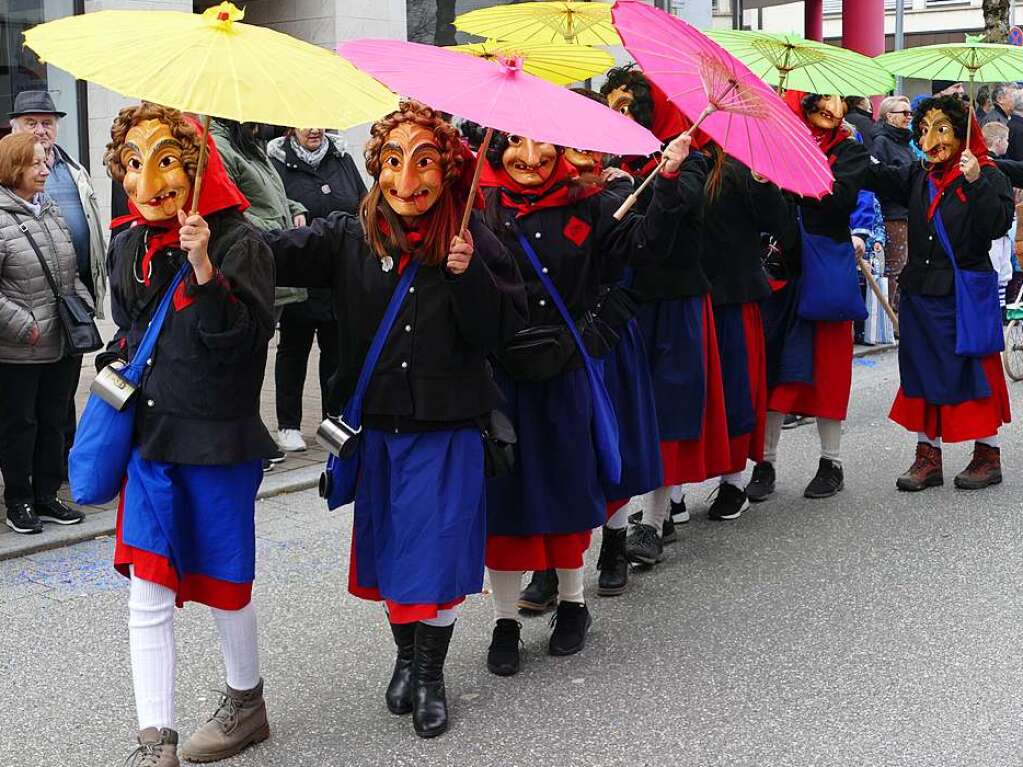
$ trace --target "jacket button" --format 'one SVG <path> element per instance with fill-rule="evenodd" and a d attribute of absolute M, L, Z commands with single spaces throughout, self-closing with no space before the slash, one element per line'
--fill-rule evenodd
<path fill-rule="evenodd" d="M 542 271 L 543 274 L 548 274 L 549 271 L 547 267 L 543 267 L 541 271 Z"/>
<path fill-rule="evenodd" d="M 544 299 L 540 299 L 539 301 L 539 305 L 542 306 L 546 306 L 546 300 Z"/>
<path fill-rule="evenodd" d="M 148 358 L 146 361 L 146 365 L 151 367 L 153 363 L 153 362 L 152 358 Z"/>
<path fill-rule="evenodd" d="M 406 325 L 404 329 L 406 333 L 407 332 L 411 332 L 412 328 L 412 326 L 410 325 Z"/>
<path fill-rule="evenodd" d="M 155 403 L 152 399 L 148 399 L 150 400 L 147 400 L 147 405 L 148 407 L 152 407 L 156 404 Z"/>
<path fill-rule="evenodd" d="M 415 287 L 413 286 L 409 288 L 409 293 L 414 293 L 415 291 Z"/>
<path fill-rule="evenodd" d="M 928 237 L 929 242 L 930 241 L 933 241 L 933 237 L 932 235 Z"/>
<path fill-rule="evenodd" d="M 408 369 L 408 365 L 407 361 L 403 361 L 400 366 L 404 369 Z"/>
<path fill-rule="evenodd" d="M 541 239 L 541 235 L 542 236 L 540 232 L 536 232 L 534 236 L 536 240 L 537 239 Z"/>

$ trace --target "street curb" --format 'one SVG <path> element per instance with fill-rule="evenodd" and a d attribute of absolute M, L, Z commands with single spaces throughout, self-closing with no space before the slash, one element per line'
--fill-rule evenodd
<path fill-rule="evenodd" d="M 854 349 L 854 358 L 860 358 L 884 354 L 898 349 L 898 343 L 870 346 L 865 346 L 859 349 Z"/>
<path fill-rule="evenodd" d="M 0 561 L 21 557 L 113 535 L 116 522 L 116 510 L 105 510 L 88 514 L 83 522 L 77 525 L 62 527 L 46 525 L 42 534 L 29 536 L 14 534 L 4 535 L 0 540 Z M 257 500 L 264 500 L 284 494 L 317 488 L 322 469 L 318 464 L 288 471 L 275 476 L 272 471 L 266 475 L 257 495 Z"/>

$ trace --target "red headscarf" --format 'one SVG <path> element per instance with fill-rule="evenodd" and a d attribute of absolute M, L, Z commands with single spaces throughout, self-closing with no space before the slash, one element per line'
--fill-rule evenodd
<path fill-rule="evenodd" d="M 963 149 L 961 148 L 954 156 L 939 166 L 934 166 L 927 176 L 937 192 L 931 201 L 928 212 L 928 218 L 933 219 L 944 193 L 956 179 L 963 175 L 960 165 Z M 994 161 L 990 159 L 987 147 L 983 139 L 983 132 L 972 109 L 968 118 L 971 122 L 969 148 L 977 159 L 981 167 L 987 166 L 996 167 Z"/>
<path fill-rule="evenodd" d="M 504 206 L 517 211 L 517 216 L 521 216 L 538 209 L 562 207 L 568 205 L 577 200 L 599 194 L 602 189 L 600 185 L 588 185 L 573 191 L 573 182 L 578 176 L 578 170 L 559 153 L 553 171 L 548 179 L 540 186 L 524 186 L 515 181 L 502 166 L 495 169 L 488 162 L 484 162 L 480 180 L 480 188 L 499 188 L 501 192 L 501 201 Z"/>
<path fill-rule="evenodd" d="M 692 123 L 653 81 L 647 78 L 653 104 L 653 118 L 650 130 L 662 142 L 671 140 L 692 127 Z M 621 168 L 637 178 L 644 178 L 656 169 L 662 159 L 659 152 L 646 158 L 634 157 L 623 158 Z M 692 145 L 698 149 L 703 148 L 710 141 L 710 137 L 698 128 L 692 134 Z"/>
<path fill-rule="evenodd" d="M 784 96 L 785 102 L 807 126 L 821 150 L 827 156 L 841 142 L 853 136 L 843 124 L 834 129 L 824 129 L 811 123 L 804 113 L 802 106 L 803 100 L 809 93 L 795 90 L 787 90 Z"/>
<path fill-rule="evenodd" d="M 249 207 L 249 202 L 228 175 L 212 137 L 207 135 L 205 139 L 207 147 L 207 158 L 197 207 L 200 215 L 205 218 L 215 213 L 231 209 L 242 211 Z M 179 246 L 179 221 L 175 218 L 160 222 L 152 222 L 143 217 L 131 199 L 128 199 L 129 214 L 119 217 L 111 222 L 112 229 L 128 224 L 149 226 L 153 231 L 149 239 L 146 252 L 143 256 L 141 266 L 145 284 L 149 286 L 150 264 L 153 257 L 164 248 Z M 182 117 L 195 127 L 197 134 L 201 136 L 203 132 L 198 122 L 186 115 Z"/>

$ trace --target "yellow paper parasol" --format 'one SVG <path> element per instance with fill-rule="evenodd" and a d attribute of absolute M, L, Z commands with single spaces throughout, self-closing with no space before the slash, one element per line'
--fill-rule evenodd
<path fill-rule="evenodd" d="M 488 40 L 484 42 L 449 47 L 454 50 L 466 53 L 477 57 L 496 61 L 500 57 L 521 59 L 524 71 L 558 85 L 568 85 L 603 73 L 615 65 L 614 57 L 605 51 L 582 45 L 513 42 Z"/>
<path fill-rule="evenodd" d="M 199 14 L 165 11 L 102 11 L 59 19 L 36 26 L 25 33 L 25 42 L 43 61 L 126 96 L 205 116 L 222 118 L 294 127 L 346 128 L 374 120 L 397 108 L 397 97 L 382 85 L 334 53 L 272 30 L 239 22 L 245 14 L 228 1 Z M 205 157 L 200 158 L 194 195 L 197 200 Z"/>
<path fill-rule="evenodd" d="M 606 3 L 560 0 L 556 1 L 516 3 L 471 11 L 455 18 L 454 25 L 460 31 L 479 36 L 506 41 L 525 42 L 562 43 L 581 45 L 618 46 L 621 41 L 611 22 L 610 5 Z"/>

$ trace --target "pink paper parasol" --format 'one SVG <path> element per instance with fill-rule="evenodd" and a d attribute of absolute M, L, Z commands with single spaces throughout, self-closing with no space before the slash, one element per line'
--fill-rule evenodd
<path fill-rule="evenodd" d="M 626 47 L 648 78 L 659 86 L 669 99 L 727 152 L 759 175 L 796 194 L 819 199 L 831 192 L 834 179 L 827 161 L 805 125 L 772 90 L 740 61 L 685 21 L 636 0 L 618 0 L 612 8 L 613 22 Z"/>
<path fill-rule="evenodd" d="M 624 116 L 586 98 L 523 72 L 520 59 L 511 58 L 494 61 L 469 57 L 459 52 L 428 45 L 385 39 L 359 39 L 342 44 L 337 50 L 343 57 L 379 80 L 396 93 L 422 101 L 432 107 L 473 121 L 488 128 L 477 162 L 477 178 L 493 130 L 499 130 L 558 145 L 615 154 L 646 155 L 658 150 L 661 144 L 652 133 Z"/>

